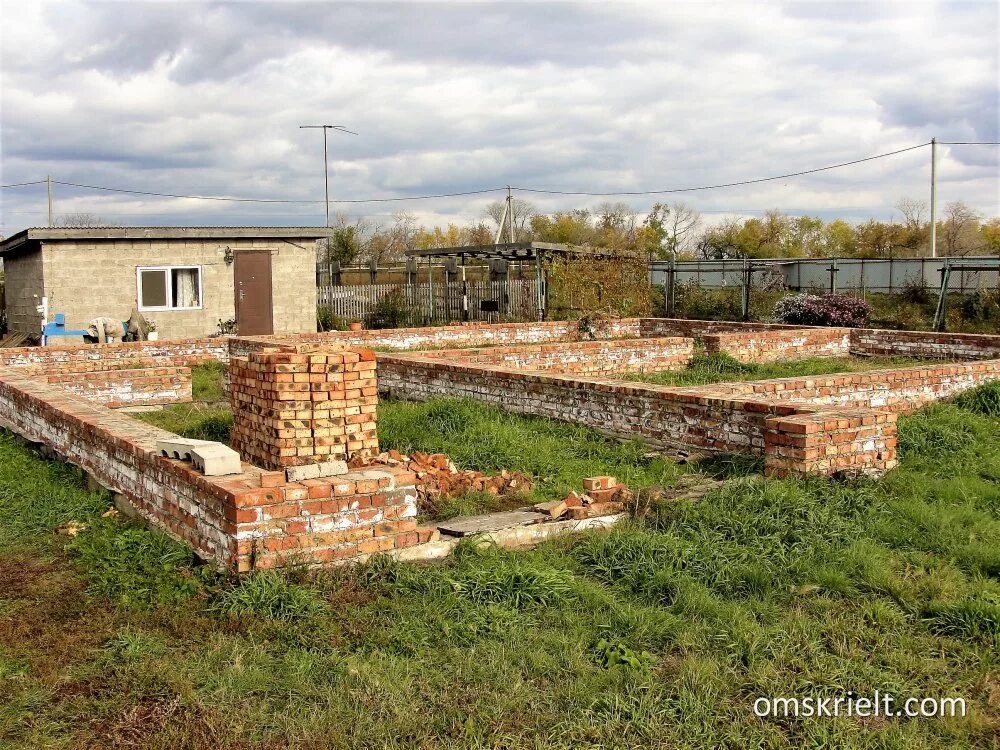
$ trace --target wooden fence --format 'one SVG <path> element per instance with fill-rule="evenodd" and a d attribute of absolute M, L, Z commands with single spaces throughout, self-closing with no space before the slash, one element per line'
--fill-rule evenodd
<path fill-rule="evenodd" d="M 318 305 L 329 307 L 334 315 L 347 321 L 364 321 L 370 324 L 377 323 L 373 318 L 392 308 L 403 312 L 404 322 L 409 325 L 436 324 L 467 320 L 491 322 L 512 322 L 538 320 L 540 316 L 537 282 L 533 279 L 480 281 L 404 284 L 379 284 L 335 286 L 323 285 L 318 287 Z"/>

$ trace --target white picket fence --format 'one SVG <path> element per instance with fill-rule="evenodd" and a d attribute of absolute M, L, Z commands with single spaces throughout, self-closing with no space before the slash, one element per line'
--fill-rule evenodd
<path fill-rule="evenodd" d="M 367 320 L 375 312 L 380 300 L 389 295 L 399 294 L 406 309 L 409 324 L 443 323 L 466 320 L 493 322 L 511 322 L 537 320 L 539 316 L 538 286 L 534 279 L 516 280 L 403 284 L 379 284 L 332 286 L 318 286 L 318 305 L 330 307 L 334 315 L 347 320 Z"/>

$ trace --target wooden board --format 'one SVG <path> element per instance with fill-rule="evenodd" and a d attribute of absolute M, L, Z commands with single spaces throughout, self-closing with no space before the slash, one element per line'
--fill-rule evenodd
<path fill-rule="evenodd" d="M 532 510 L 519 510 L 475 516 L 461 516 L 438 523 L 437 527 L 441 533 L 453 536 L 465 536 L 480 533 L 493 532 L 508 528 L 529 525 L 539 523 L 545 520 L 547 516 Z"/>

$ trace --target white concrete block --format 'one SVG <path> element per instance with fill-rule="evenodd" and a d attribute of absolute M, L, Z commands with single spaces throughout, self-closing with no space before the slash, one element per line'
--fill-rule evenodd
<path fill-rule="evenodd" d="M 286 475 L 287 482 L 300 482 L 307 479 L 315 479 L 320 477 L 318 464 L 309 464 L 301 466 L 287 467 L 285 471 Z"/>
<path fill-rule="evenodd" d="M 207 476 L 218 476 L 243 473 L 239 454 L 230 448 L 219 443 L 202 441 L 206 443 L 191 449 L 191 459 L 193 466 Z"/>
<path fill-rule="evenodd" d="M 181 460 L 191 460 L 191 451 L 198 446 L 209 445 L 218 445 L 210 441 L 184 438 L 178 437 L 166 440 L 158 440 L 156 444 L 157 451 L 163 456 Z"/>

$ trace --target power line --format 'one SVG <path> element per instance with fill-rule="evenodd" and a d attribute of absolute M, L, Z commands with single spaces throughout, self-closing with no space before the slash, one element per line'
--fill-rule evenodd
<path fill-rule="evenodd" d="M 689 192 L 747 185 L 779 180 L 816 173 L 888 157 L 928 146 L 929 142 L 894 151 L 832 165 L 775 176 L 735 182 L 703 186 L 657 190 L 641 191 L 623 191 L 601 192 L 567 191 L 536 189 L 521 187 L 515 187 L 514 189 L 524 192 L 564 195 L 593 196 L 648 195 Z"/>
<path fill-rule="evenodd" d="M 324 204 L 324 200 L 242 198 L 238 197 L 187 195 L 134 190 L 82 184 L 53 180 L 53 184 L 89 189 L 148 196 L 189 199 L 252 203 L 293 204 Z M 346 199 L 331 199 L 330 203 L 362 203 L 393 202 L 465 196 L 490 193 L 504 190 L 507 188 L 484 188 L 470 191 L 414 196 L 386 198 Z"/>
<path fill-rule="evenodd" d="M 45 184 L 46 180 L 40 180 L 38 181 L 34 181 L 26 182 L 4 185 L 0 185 L 0 188 L 11 188 L 25 186 L 41 184 Z"/>
<path fill-rule="evenodd" d="M 679 193 L 718 189 L 764 183 L 817 173 L 881 159 L 929 146 L 928 142 L 884 153 L 831 165 L 773 176 L 733 182 L 690 187 L 637 191 L 609 191 L 605 192 L 569 191 L 524 187 L 512 188 L 522 192 L 542 194 L 598 197 L 607 196 L 631 196 Z M 264 204 L 323 204 L 325 200 L 252 198 L 221 196 L 179 194 L 137 190 L 53 180 L 52 183 L 76 188 L 143 196 L 227 202 Z M 331 199 L 331 203 L 352 204 L 401 202 L 479 195 L 505 191 L 507 187 L 494 187 L 457 192 L 385 198 Z M 1000 142 L 938 142 L 942 145 L 1000 145 Z M 46 180 L 0 185 L 0 189 L 43 184 Z"/>

